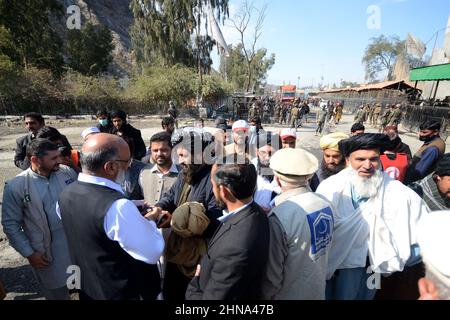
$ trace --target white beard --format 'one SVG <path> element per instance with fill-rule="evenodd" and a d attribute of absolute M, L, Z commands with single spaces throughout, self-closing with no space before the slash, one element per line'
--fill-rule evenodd
<path fill-rule="evenodd" d="M 124 185 L 126 178 L 126 171 L 121 169 L 120 169 L 119 173 L 116 178 L 115 181 L 118 184 L 122 186 Z"/>
<path fill-rule="evenodd" d="M 362 198 L 371 198 L 375 197 L 378 193 L 379 188 L 380 188 L 383 182 L 384 178 L 383 174 L 381 170 L 376 170 L 374 174 L 370 177 L 362 177 L 358 175 L 357 171 L 350 167 L 351 175 L 351 180 L 350 180 L 355 192 Z"/>

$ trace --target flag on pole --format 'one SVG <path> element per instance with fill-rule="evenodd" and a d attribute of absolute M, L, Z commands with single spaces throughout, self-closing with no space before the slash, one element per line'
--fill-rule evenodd
<path fill-rule="evenodd" d="M 417 58 L 421 59 L 426 51 L 426 47 L 424 43 L 419 39 L 415 37 L 410 33 L 409 32 L 406 41 L 406 43 L 407 53 Z"/>
<path fill-rule="evenodd" d="M 208 9 L 209 24 L 210 30 L 212 37 L 216 42 L 218 46 L 220 46 L 225 53 L 225 56 L 229 57 L 229 50 L 219 26 L 214 16 L 213 8 L 210 5 Z"/>

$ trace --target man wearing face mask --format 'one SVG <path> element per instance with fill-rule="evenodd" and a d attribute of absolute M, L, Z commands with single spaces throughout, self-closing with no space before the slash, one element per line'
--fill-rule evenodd
<path fill-rule="evenodd" d="M 445 152 L 445 142 L 440 137 L 441 123 L 433 120 L 427 120 L 420 125 L 419 140 L 425 142 L 414 155 L 412 161 L 411 165 L 408 169 L 405 180 L 405 184 L 409 184 L 416 181 L 424 178 L 429 174 L 433 172 L 437 163 Z"/>
<path fill-rule="evenodd" d="M 107 133 L 111 133 L 114 127 L 108 113 L 105 109 L 101 110 L 98 110 L 96 113 L 96 117 L 98 122 L 97 127 L 98 128 L 100 132 Z"/>
<path fill-rule="evenodd" d="M 145 212 L 141 213 L 131 201 L 125 198 L 121 186 L 125 179 L 125 173 L 132 160 L 129 147 L 123 139 L 114 135 L 103 133 L 98 133 L 89 138 L 83 145 L 81 153 L 81 163 L 83 171 L 79 176 L 77 181 L 72 184 L 60 195 L 58 211 L 66 234 L 73 264 L 80 267 L 81 283 L 80 299 L 109 300 L 139 299 L 142 279 L 139 273 L 135 271 L 136 264 L 135 259 L 150 265 L 155 265 L 161 256 L 164 246 L 164 241 L 156 226 L 158 215 Z"/>
<path fill-rule="evenodd" d="M 386 146 L 386 151 L 380 157 L 381 162 L 384 170 L 390 177 L 399 181 L 403 182 L 411 159 L 411 152 L 409 146 L 402 142 L 398 134 L 397 126 L 388 126 L 384 128 L 383 133 L 389 137 L 390 141 L 389 145 Z"/>

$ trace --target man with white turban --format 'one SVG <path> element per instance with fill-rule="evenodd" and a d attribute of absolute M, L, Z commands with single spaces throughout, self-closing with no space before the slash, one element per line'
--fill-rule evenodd
<path fill-rule="evenodd" d="M 417 244 L 417 224 L 421 217 L 428 212 L 428 208 L 420 197 L 413 191 L 398 181 L 391 179 L 386 173 L 381 171 L 380 155 L 389 143 L 389 137 L 381 134 L 361 134 L 339 142 L 339 150 L 346 159 L 347 168 L 323 181 L 316 191 L 330 201 L 335 209 L 335 229 L 328 264 L 327 299 L 372 299 L 379 288 L 380 274 L 387 275 L 402 271 L 417 260 L 418 253 L 413 245 Z"/>
<path fill-rule="evenodd" d="M 327 178 L 341 171 L 346 166 L 345 159 L 342 155 L 339 150 L 338 144 L 341 140 L 349 138 L 347 134 L 340 132 L 335 132 L 321 137 L 320 142 L 320 147 L 323 151 L 323 156 L 320 167 L 310 181 L 310 186 L 313 191 L 315 191 L 321 182 Z"/>
<path fill-rule="evenodd" d="M 447 253 L 450 246 L 450 235 L 448 231 L 450 224 L 450 210 L 432 212 L 423 218 L 419 225 L 418 236 L 418 243 L 420 247 L 422 257 L 426 267 L 426 276 L 419 280 L 418 284 L 420 295 L 420 300 L 450 300 L 450 260 Z"/>

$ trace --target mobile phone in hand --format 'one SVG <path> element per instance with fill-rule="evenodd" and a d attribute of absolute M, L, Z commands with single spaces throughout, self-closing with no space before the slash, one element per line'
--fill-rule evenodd
<path fill-rule="evenodd" d="M 158 226 L 160 225 L 167 220 L 167 216 L 165 214 L 161 214 L 158 218 L 156 224 Z"/>

